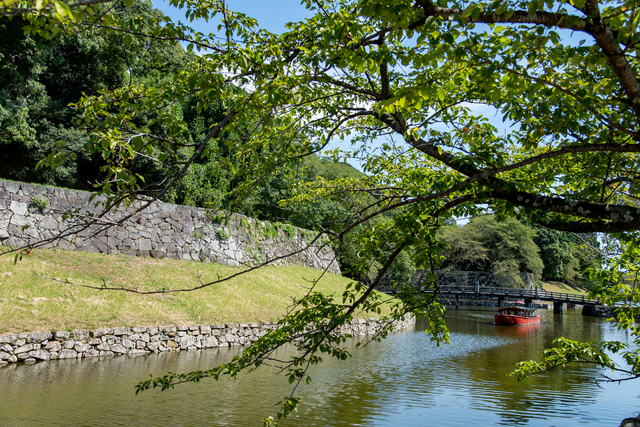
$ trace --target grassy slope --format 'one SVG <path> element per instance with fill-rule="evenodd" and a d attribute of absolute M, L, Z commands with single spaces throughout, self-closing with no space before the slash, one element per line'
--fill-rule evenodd
<path fill-rule="evenodd" d="M 39 277 L 53 277 L 78 283 L 100 285 L 104 279 L 108 284 L 149 289 L 154 286 L 187 287 L 197 285 L 200 279 L 205 282 L 237 272 L 239 268 L 176 260 L 162 260 L 125 256 L 51 250 L 36 250 L 15 265 L 13 256 L 0 256 L 0 333 L 10 332 L 85 329 L 120 326 L 145 326 L 205 324 L 236 322 L 273 321 L 286 312 L 292 296 L 301 296 L 306 292 L 311 280 L 320 276 L 320 271 L 299 267 L 267 267 L 242 275 L 237 278 L 196 291 L 157 295 L 142 295 L 119 291 L 99 291 L 61 283 Z M 315 288 L 325 293 L 340 295 L 350 280 L 339 276 L 326 273 Z M 363 313 L 359 317 L 369 317 Z"/>
<path fill-rule="evenodd" d="M 561 282 L 553 281 L 547 282 L 542 282 L 543 290 L 550 292 L 557 292 L 575 294 L 586 295 L 588 291 L 582 287 L 569 285 Z"/>

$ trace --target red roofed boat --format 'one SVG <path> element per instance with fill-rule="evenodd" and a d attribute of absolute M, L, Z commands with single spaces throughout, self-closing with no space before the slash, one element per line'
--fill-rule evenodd
<path fill-rule="evenodd" d="M 535 314 L 535 310 L 522 307 L 514 306 L 509 306 L 505 307 L 498 307 L 498 312 L 495 316 L 495 325 L 509 325 L 514 326 L 535 324 L 540 322 L 541 317 Z"/>

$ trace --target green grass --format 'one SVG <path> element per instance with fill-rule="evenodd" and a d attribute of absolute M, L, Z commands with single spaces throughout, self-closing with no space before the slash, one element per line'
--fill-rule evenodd
<path fill-rule="evenodd" d="M 14 256 L 0 256 L 0 333 L 10 332 L 67 330 L 122 326 L 146 326 L 208 324 L 242 322 L 274 321 L 286 312 L 292 296 L 299 297 L 306 293 L 311 281 L 320 277 L 321 271 L 298 267 L 269 266 L 247 273 L 234 279 L 191 292 L 149 295 L 142 295 L 121 291 L 88 289 L 43 278 L 50 277 L 82 284 L 100 286 L 103 282 L 111 286 L 145 289 L 156 287 L 181 288 L 190 287 L 238 272 L 239 268 L 185 261 L 63 251 L 46 249 L 34 251 L 14 265 Z M 326 273 L 318 283 L 315 289 L 326 293 L 340 295 L 351 280 L 343 277 Z M 360 313 L 358 317 L 374 317 L 366 313 Z"/>
<path fill-rule="evenodd" d="M 542 282 L 542 286 L 545 291 L 552 292 L 556 292 L 586 295 L 588 291 L 586 289 L 579 286 L 574 286 L 566 284 L 562 282 L 552 281 Z"/>

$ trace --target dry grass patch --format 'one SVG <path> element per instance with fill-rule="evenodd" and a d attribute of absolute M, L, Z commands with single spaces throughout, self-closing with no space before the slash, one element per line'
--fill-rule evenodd
<path fill-rule="evenodd" d="M 175 289 L 195 286 L 201 282 L 208 282 L 239 272 L 238 268 L 195 262 L 132 257 L 123 255 L 111 255 L 49 250 L 36 250 L 14 265 L 14 257 L 0 256 L 0 332 L 47 331 L 68 329 L 90 329 L 119 326 L 157 326 L 171 324 L 183 325 L 240 322 L 274 321 L 286 312 L 292 297 L 300 297 L 306 293 L 311 283 L 321 275 L 320 271 L 299 267 L 266 267 L 196 291 L 150 295 L 143 295 L 121 291 L 87 289 L 42 278 L 52 277 L 77 283 L 96 286 L 103 284 L 148 290 L 165 287 Z M 341 295 L 350 279 L 326 273 L 317 284 L 316 289 L 324 293 Z M 360 317 L 370 317 L 365 313 Z"/>

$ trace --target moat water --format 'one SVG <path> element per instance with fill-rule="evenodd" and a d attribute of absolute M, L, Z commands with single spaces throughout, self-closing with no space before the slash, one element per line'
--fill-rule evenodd
<path fill-rule="evenodd" d="M 329 360 L 312 370 L 312 383 L 301 388 L 297 394 L 302 400 L 300 409 L 284 426 L 477 426 L 494 425 L 517 426 L 618 426 L 621 419 L 640 413 L 640 380 L 598 386 L 589 380 L 600 375 L 616 375 L 606 370 L 575 366 L 532 377 L 521 383 L 507 376 L 517 361 L 537 358 L 559 336 L 577 340 L 631 340 L 626 332 L 617 330 L 602 318 L 582 317 L 579 310 L 567 310 L 561 317 L 548 310 L 539 310 L 543 320 L 538 328 L 500 327 L 492 324 L 495 309 L 487 307 L 463 307 L 446 315 L 454 346 L 436 347 L 423 332 L 424 325 L 418 321 L 415 329 L 391 335 L 388 339 L 358 349 L 351 341 L 353 358 L 343 362 Z M 158 376 L 170 371 L 185 372 L 208 368 L 226 361 L 242 350 L 234 348 L 104 359 L 68 360 L 45 362 L 29 366 L 17 364 L 0 369 L 0 426 L 261 426 L 261 419 L 276 412 L 275 404 L 291 391 L 288 382 L 267 367 L 235 379 L 206 380 L 198 384 L 186 384 L 167 391 L 152 390 L 135 395 L 135 384 L 151 375 Z"/>

